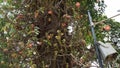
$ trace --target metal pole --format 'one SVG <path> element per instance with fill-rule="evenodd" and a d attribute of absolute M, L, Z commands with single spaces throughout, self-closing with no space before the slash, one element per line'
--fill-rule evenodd
<path fill-rule="evenodd" d="M 88 9 L 88 15 L 91 28 L 92 34 L 94 40 L 94 44 L 96 52 L 97 58 L 98 58 L 99 66 L 102 68 L 103 68 L 102 60 L 100 54 L 97 43 L 96 37 L 94 29 L 94 25 L 92 21 L 92 18 Z"/>

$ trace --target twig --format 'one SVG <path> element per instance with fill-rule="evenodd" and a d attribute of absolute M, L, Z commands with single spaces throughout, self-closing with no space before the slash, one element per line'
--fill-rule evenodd
<path fill-rule="evenodd" d="M 96 26 L 98 24 L 102 23 L 107 20 L 115 17 L 119 16 L 120 14 L 117 14 L 109 18 L 102 20 L 98 22 L 95 22 L 94 25 Z"/>
<path fill-rule="evenodd" d="M 62 0 L 56 4 L 55 7 L 57 7 L 61 4 L 63 0 Z"/>
<path fill-rule="evenodd" d="M 78 60 L 77 62 L 77 58 L 72 54 L 70 54 L 72 58 L 73 58 L 75 63 L 79 66 L 82 66 L 84 64 L 80 64 Z"/>

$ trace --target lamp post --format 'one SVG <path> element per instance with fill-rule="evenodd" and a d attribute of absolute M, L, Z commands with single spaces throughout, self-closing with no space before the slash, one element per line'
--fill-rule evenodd
<path fill-rule="evenodd" d="M 102 68 L 103 68 L 103 65 L 101 57 L 100 52 L 98 48 L 98 46 L 95 33 L 94 28 L 94 24 L 93 24 L 91 15 L 89 9 L 88 11 L 88 15 L 91 28 L 92 35 L 94 40 L 94 44 L 96 52 L 97 57 L 99 62 L 99 66 Z"/>

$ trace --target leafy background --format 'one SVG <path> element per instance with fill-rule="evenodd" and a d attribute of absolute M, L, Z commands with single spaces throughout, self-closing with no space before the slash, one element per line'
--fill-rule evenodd
<path fill-rule="evenodd" d="M 1 60 L 0 67 L 3 68 L 30 68 L 28 67 L 35 68 L 67 68 L 78 67 L 82 67 L 87 68 L 85 67 L 90 67 L 91 63 L 90 61 L 94 61 L 96 58 L 94 47 L 92 44 L 93 43 L 93 39 L 91 33 L 88 19 L 87 10 L 90 10 L 93 21 L 94 22 L 100 21 L 104 19 L 107 19 L 107 17 L 102 15 L 104 11 L 105 7 L 104 1 L 102 0 L 101 1 L 97 0 L 45 0 L 6 0 L 2 1 L 2 0 L 0 2 L 0 8 L 1 6 L 0 13 L 0 53 L 0 62 Z M 118 31 L 120 26 L 118 22 L 113 21 L 112 19 L 106 21 L 102 24 L 97 25 L 95 28 L 95 32 L 98 40 L 104 41 L 103 39 L 106 35 L 101 33 L 103 32 L 107 32 L 103 30 L 103 26 L 106 25 L 110 25 L 112 29 L 111 32 Z M 68 29 L 69 25 L 73 27 L 73 31 L 70 35 L 68 31 Z M 89 50 L 87 47 L 89 44 L 93 46 Z M 97 4 L 99 8 L 96 11 L 95 7 L 95 4 Z M 80 7 L 75 5 L 77 2 L 80 3 Z"/>

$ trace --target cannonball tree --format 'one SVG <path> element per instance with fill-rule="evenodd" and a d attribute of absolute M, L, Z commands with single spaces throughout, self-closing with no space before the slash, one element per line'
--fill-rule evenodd
<path fill-rule="evenodd" d="M 92 43 L 92 38 L 90 30 L 88 21 L 87 10 L 90 10 L 92 13 L 93 21 L 101 20 L 100 19 L 102 11 L 103 13 L 104 7 L 104 1 L 88 0 L 38 0 L 5 0 L 2 2 L 1 0 L 1 7 L 0 12 L 1 16 L 0 23 L 0 46 L 1 54 L 0 52 L 1 59 L 0 57 L 2 67 L 21 68 L 31 67 L 34 68 L 71 68 L 75 66 L 80 67 L 89 67 L 90 65 L 90 61 L 94 60 L 94 48 L 90 49 L 87 49 L 87 44 Z M 98 4 L 98 10 L 95 9 L 95 4 Z M 98 34 L 100 40 L 102 38 L 102 34 Z M 100 31 L 99 27 L 97 27 L 96 30 Z M 68 30 L 73 29 L 70 31 Z"/>

